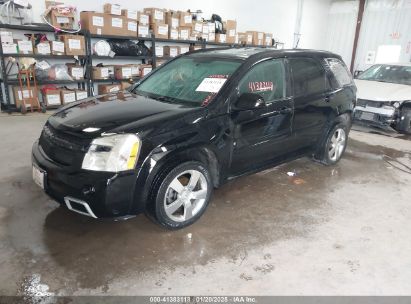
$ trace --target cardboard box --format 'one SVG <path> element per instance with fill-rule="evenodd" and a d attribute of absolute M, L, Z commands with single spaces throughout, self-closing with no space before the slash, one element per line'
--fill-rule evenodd
<path fill-rule="evenodd" d="M 31 40 L 18 40 L 17 42 L 18 50 L 19 54 L 33 54 L 33 44 Z"/>
<path fill-rule="evenodd" d="M 163 48 L 163 52 L 164 56 L 169 57 L 175 57 L 179 55 L 180 53 L 180 47 L 178 46 L 164 46 Z"/>
<path fill-rule="evenodd" d="M 144 13 L 148 14 L 149 16 L 149 21 L 150 25 L 156 23 L 165 23 L 165 13 L 168 11 L 164 9 L 154 8 L 144 8 Z"/>
<path fill-rule="evenodd" d="M 1 31 L 0 34 L 1 43 L 6 44 L 6 43 L 9 44 L 13 44 L 14 42 L 13 37 L 13 33 L 8 31 Z"/>
<path fill-rule="evenodd" d="M 98 80 L 109 79 L 110 77 L 110 67 L 106 66 L 102 67 L 92 67 L 92 75 L 93 79 Z"/>
<path fill-rule="evenodd" d="M 226 34 L 222 34 L 218 33 L 216 34 L 215 35 L 215 41 L 219 43 L 226 43 Z"/>
<path fill-rule="evenodd" d="M 215 33 L 215 23 L 211 22 L 207 23 L 208 28 L 208 32 L 211 33 Z"/>
<path fill-rule="evenodd" d="M 124 81 L 120 83 L 121 90 L 125 90 L 131 86 L 133 84 L 127 81 Z"/>
<path fill-rule="evenodd" d="M 189 52 L 190 50 L 188 46 L 180 46 L 180 54 L 183 54 Z"/>
<path fill-rule="evenodd" d="M 115 66 L 114 68 L 115 74 L 115 78 L 119 80 L 132 78 L 133 77 L 132 72 L 132 67 L 128 65 L 123 65 L 125 66 Z"/>
<path fill-rule="evenodd" d="M 47 107 L 54 106 L 58 106 L 62 105 L 60 89 L 47 89 L 43 94 L 43 101 Z"/>
<path fill-rule="evenodd" d="M 126 35 L 128 36 L 137 37 L 138 33 L 138 24 L 136 20 L 131 19 L 127 19 L 126 24 Z"/>
<path fill-rule="evenodd" d="M 105 29 L 105 23 L 104 14 L 90 11 L 82 11 L 80 14 L 80 20 L 83 28 L 90 31 L 91 34 L 99 35 L 103 35 L 106 34 Z"/>
<path fill-rule="evenodd" d="M 136 21 L 138 20 L 138 12 L 137 10 L 123 9 L 121 11 L 121 15 L 127 18 L 128 19 L 130 19 Z"/>
<path fill-rule="evenodd" d="M 146 37 L 144 38 L 150 37 L 150 35 L 149 26 L 147 25 L 140 25 L 139 23 L 138 28 L 138 37 L 144 37 L 142 38 Z"/>
<path fill-rule="evenodd" d="M 178 40 L 179 38 L 179 30 L 177 29 L 169 29 L 169 39 L 171 39 Z"/>
<path fill-rule="evenodd" d="M 155 50 L 156 57 L 163 57 L 164 55 L 164 47 L 162 46 L 157 46 L 156 45 Z"/>
<path fill-rule="evenodd" d="M 58 41 L 52 41 L 50 42 L 51 46 L 52 54 L 55 55 L 64 55 L 65 53 L 65 46 L 64 42 Z"/>
<path fill-rule="evenodd" d="M 121 16 L 122 14 L 121 6 L 118 4 L 105 3 L 103 9 L 104 13 L 108 14 L 113 15 Z"/>
<path fill-rule="evenodd" d="M 120 91 L 121 89 L 121 88 L 120 84 L 102 84 L 98 86 L 98 94 L 100 95 L 112 93 L 116 93 Z"/>
<path fill-rule="evenodd" d="M 59 37 L 62 42 L 64 42 L 65 52 L 66 55 L 78 56 L 79 55 L 85 55 L 85 41 L 84 36 L 76 35 L 61 35 Z"/>
<path fill-rule="evenodd" d="M 146 76 L 148 74 L 152 71 L 152 65 L 146 64 L 142 64 L 139 66 L 140 74 L 139 76 L 142 77 Z"/>
<path fill-rule="evenodd" d="M 180 19 L 179 12 L 173 11 L 169 11 L 166 13 L 165 22 L 167 24 L 168 24 L 170 29 L 179 29 L 177 28 L 181 25 L 179 23 Z"/>
<path fill-rule="evenodd" d="M 138 12 L 138 21 L 139 25 L 149 25 L 149 15 L 143 12 Z"/>
<path fill-rule="evenodd" d="M 14 86 L 13 88 L 13 92 L 15 104 L 18 109 L 23 103 L 23 100 L 27 108 L 30 108 L 31 106 L 31 102 L 27 99 L 37 97 L 37 93 L 34 88 L 30 88 L 30 91 L 27 87 L 23 87 L 23 90 L 21 90 L 18 86 Z"/>
<path fill-rule="evenodd" d="M 203 48 L 199 45 L 190 45 L 189 49 L 191 50 L 189 51 L 193 51 L 200 50 Z"/>
<path fill-rule="evenodd" d="M 68 68 L 68 72 L 71 77 L 76 80 L 79 80 L 84 79 L 84 67 L 79 65 L 71 64 L 66 64 Z"/>
<path fill-rule="evenodd" d="M 47 15 L 48 18 L 50 23 L 55 27 L 65 29 L 74 29 L 75 25 L 75 16 L 73 12 L 60 12 L 59 10 L 55 9 L 50 9 Z"/>
<path fill-rule="evenodd" d="M 264 40 L 264 45 L 267 46 L 272 46 L 273 44 L 272 40 L 273 38 L 273 34 L 267 33 L 265 33 Z"/>
<path fill-rule="evenodd" d="M 153 32 L 156 38 L 167 39 L 169 34 L 168 25 L 164 23 L 154 23 L 153 26 Z"/>
<path fill-rule="evenodd" d="M 181 27 L 180 25 L 179 30 L 179 40 L 189 40 L 191 32 L 191 26 L 189 27 Z"/>
<path fill-rule="evenodd" d="M 238 43 L 240 44 L 244 44 L 242 45 L 248 44 L 247 41 L 248 35 L 250 38 L 250 44 L 252 41 L 252 35 L 250 35 L 244 32 L 238 32 Z"/>
<path fill-rule="evenodd" d="M 88 94 L 87 91 L 83 90 L 80 90 L 76 89 L 75 91 L 76 97 L 76 101 L 79 100 L 85 99 L 88 98 Z"/>
<path fill-rule="evenodd" d="M 74 90 L 70 90 L 62 89 L 60 91 L 61 101 L 63 105 L 66 104 L 76 101 L 76 92 Z"/>
<path fill-rule="evenodd" d="M 106 34 L 108 35 L 123 36 L 127 36 L 126 25 L 127 21 L 126 17 L 122 16 L 115 16 L 106 14 L 104 17 L 105 22 L 106 26 Z"/>
<path fill-rule="evenodd" d="M 168 61 L 166 60 L 157 60 L 156 63 L 156 67 L 158 67 L 162 65 Z"/>
<path fill-rule="evenodd" d="M 16 43 L 8 44 L 9 43 L 5 44 L 7 43 L 2 43 L 3 53 L 6 54 L 17 54 L 18 52 L 18 48 Z"/>
<path fill-rule="evenodd" d="M 180 27 L 192 27 L 192 17 L 191 13 L 185 12 L 180 12 L 179 15 L 180 15 L 180 19 L 179 23 Z"/>
<path fill-rule="evenodd" d="M 37 54 L 46 55 L 50 55 L 51 53 L 51 48 L 50 41 L 43 41 L 45 42 L 41 42 L 34 47 L 34 53 Z"/>
<path fill-rule="evenodd" d="M 253 35 L 252 36 L 252 45 L 260 45 L 260 46 L 264 45 L 264 33 L 262 32 L 252 31 L 248 31 L 245 33 Z"/>
<path fill-rule="evenodd" d="M 237 28 L 237 22 L 234 20 L 228 20 L 224 22 L 224 26 L 223 26 L 226 31 L 227 38 L 230 37 L 235 37 Z"/>
<path fill-rule="evenodd" d="M 216 40 L 215 33 L 209 33 L 208 36 L 208 41 L 211 42 L 215 42 Z"/>
<path fill-rule="evenodd" d="M 201 34 L 203 33 L 203 23 L 201 22 L 193 22 L 192 28 L 192 32 L 195 32 Z M 208 31 L 208 26 L 207 29 Z"/>

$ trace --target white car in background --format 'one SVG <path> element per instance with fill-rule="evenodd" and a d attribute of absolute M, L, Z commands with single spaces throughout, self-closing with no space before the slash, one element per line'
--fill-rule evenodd
<path fill-rule="evenodd" d="M 368 69 L 357 76 L 355 82 L 358 89 L 357 94 L 357 104 L 354 111 L 354 120 L 361 121 L 371 125 L 386 127 L 390 127 L 402 133 L 411 134 L 411 63 L 406 63 L 402 64 L 377 64 L 372 66 Z"/>

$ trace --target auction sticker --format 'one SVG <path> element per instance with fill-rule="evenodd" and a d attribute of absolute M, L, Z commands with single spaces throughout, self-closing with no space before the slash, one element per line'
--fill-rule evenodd
<path fill-rule="evenodd" d="M 205 78 L 196 89 L 196 91 L 203 92 L 205 92 L 218 93 L 218 92 L 227 80 L 228 79 L 222 78 Z"/>

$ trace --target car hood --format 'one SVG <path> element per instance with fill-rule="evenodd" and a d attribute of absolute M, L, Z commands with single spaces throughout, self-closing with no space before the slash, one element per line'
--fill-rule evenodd
<path fill-rule="evenodd" d="M 373 81 L 355 79 L 355 83 L 357 87 L 357 98 L 360 99 L 380 101 L 398 101 L 411 100 L 411 85 L 406 85 Z"/>
<path fill-rule="evenodd" d="M 116 133 L 131 132 L 135 133 L 142 132 L 149 132 L 155 129 L 157 134 L 185 126 L 200 120 L 205 115 L 206 109 L 199 107 L 194 107 L 169 103 L 127 92 L 119 92 L 119 93 L 90 98 L 63 107 L 50 117 L 48 123 L 58 130 L 79 133 L 86 137 L 95 137 L 100 135 L 105 132 Z"/>

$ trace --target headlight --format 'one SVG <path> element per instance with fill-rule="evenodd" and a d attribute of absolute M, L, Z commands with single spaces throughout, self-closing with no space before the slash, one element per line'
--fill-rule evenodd
<path fill-rule="evenodd" d="M 94 139 L 90 147 L 83 160 L 82 169 L 97 171 L 117 172 L 134 169 L 137 161 L 140 149 L 141 143 L 140 139 L 135 134 L 120 134 L 107 136 Z"/>

